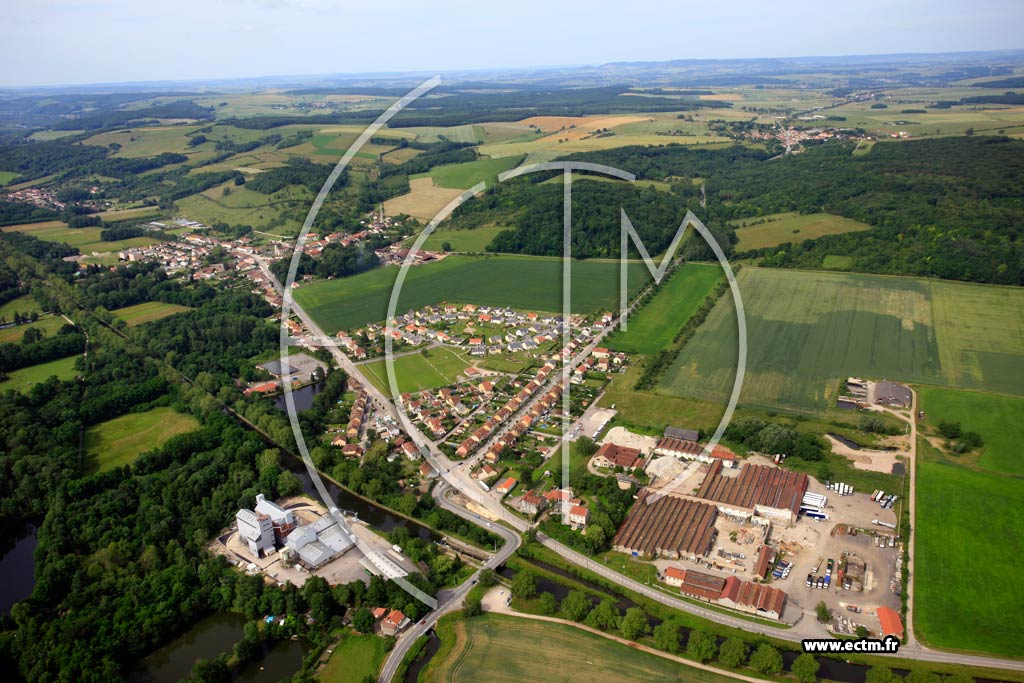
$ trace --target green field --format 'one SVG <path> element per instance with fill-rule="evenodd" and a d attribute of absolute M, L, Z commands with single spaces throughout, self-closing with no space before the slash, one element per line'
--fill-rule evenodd
<path fill-rule="evenodd" d="M 1024 488 L 1018 478 L 973 470 L 947 462 L 921 438 L 917 480 L 917 543 L 914 626 L 922 641 L 931 646 L 1019 657 L 1024 636 L 1024 613 L 1020 609 L 1020 586 L 1015 579 L 1019 572 L 1019 559 L 1024 552 L 1021 530 L 1024 526 Z"/>
<path fill-rule="evenodd" d="M 607 345 L 614 349 L 631 353 L 654 354 L 671 344 L 675 335 L 724 276 L 719 265 L 685 264 L 672 275 L 652 300 L 629 318 L 626 332 L 618 331 L 609 336 Z"/>
<path fill-rule="evenodd" d="M 747 367 L 741 401 L 750 405 L 820 411 L 834 403 L 840 379 L 853 375 L 1024 395 L 1024 289 L 869 275 L 745 268 L 738 276 L 748 333 Z M 658 391 L 668 395 L 724 402 L 732 387 L 737 355 L 736 311 L 731 297 L 723 297 L 662 379 Z"/>
<path fill-rule="evenodd" d="M 407 274 L 397 311 L 419 308 L 444 301 L 510 307 L 526 310 L 556 312 L 561 310 L 562 259 L 508 255 L 480 257 L 454 255 L 437 262 L 411 268 Z M 383 320 L 386 315 L 388 302 L 399 268 L 387 267 L 372 270 L 355 276 L 320 282 L 295 290 L 294 299 L 328 334 Z M 588 260 L 572 262 L 574 311 L 587 313 L 599 310 L 616 310 L 618 301 L 618 262 Z M 631 262 L 628 281 L 631 295 L 649 279 L 645 266 Z"/>
<path fill-rule="evenodd" d="M 307 211 L 312 195 L 307 188 L 299 186 L 288 187 L 272 195 L 265 195 L 248 189 L 244 186 L 235 187 L 233 181 L 177 201 L 180 212 L 192 219 L 209 225 L 222 221 L 233 225 L 238 224 L 250 225 L 259 231 L 271 228 L 284 228 L 297 232 L 301 225 L 302 218 L 296 216 Z M 230 195 L 223 194 L 225 188 L 231 188 Z"/>
<path fill-rule="evenodd" d="M 822 267 L 829 270 L 848 270 L 853 264 L 853 257 L 844 255 L 826 255 L 823 260 Z"/>
<path fill-rule="evenodd" d="M 412 177 L 431 177 L 438 186 L 456 189 L 468 189 L 483 180 L 489 188 L 497 183 L 498 174 L 516 167 L 524 156 L 510 156 L 496 159 L 484 158 L 469 162 L 445 165 L 435 167 L 427 173 L 416 175 Z"/>
<path fill-rule="evenodd" d="M 484 252 L 486 247 L 498 233 L 509 228 L 497 226 L 486 226 L 472 229 L 449 230 L 437 229 L 430 235 L 424 243 L 423 248 L 432 251 L 441 251 L 446 241 L 450 246 L 450 250 L 456 252 Z"/>
<path fill-rule="evenodd" d="M 918 387 L 919 407 L 926 412 L 926 421 L 922 425 L 931 431 L 943 420 L 960 423 L 964 431 L 975 431 L 983 437 L 984 443 L 977 464 L 984 469 L 1014 475 L 1024 475 L 1024 459 L 1019 446 L 1024 442 L 1024 398 L 977 392 L 931 387 Z"/>
<path fill-rule="evenodd" d="M 591 683 L 595 681 L 686 681 L 690 683 L 725 683 L 734 679 L 683 665 L 568 625 L 543 622 L 505 615 L 488 614 L 468 619 L 443 619 L 437 630 L 442 639 L 442 648 L 421 674 L 421 681 L 513 683 L 538 679 L 538 666 L 543 667 L 543 680 L 564 683 Z"/>
<path fill-rule="evenodd" d="M 51 221 L 38 223 L 9 226 L 2 230 L 7 231 L 16 231 L 31 235 L 39 239 L 54 242 L 64 242 L 79 249 L 83 254 L 113 252 L 132 247 L 156 244 L 157 240 L 146 237 L 139 237 L 123 240 L 110 242 L 102 241 L 100 237 L 103 228 L 97 227 L 75 228 L 69 228 L 62 221 Z"/>
<path fill-rule="evenodd" d="M 406 355 L 400 356 L 394 359 L 395 373 L 400 393 L 415 392 L 425 389 L 432 389 L 452 384 L 469 364 L 462 356 L 450 349 L 443 347 L 437 347 Z M 387 378 L 386 362 L 383 358 L 362 365 L 370 380 L 387 395 L 391 395 Z"/>
<path fill-rule="evenodd" d="M 75 361 L 80 357 L 76 355 L 20 369 L 9 373 L 8 379 L 0 382 L 0 391 L 6 391 L 12 389 L 23 393 L 28 391 L 35 385 L 46 380 L 51 376 L 55 376 L 62 380 L 72 379 L 76 376 Z"/>
<path fill-rule="evenodd" d="M 0 186 L 4 186 L 10 184 L 14 180 L 20 176 L 20 174 L 14 172 L 6 171 L 0 171 Z"/>
<path fill-rule="evenodd" d="M 196 429 L 199 425 L 193 417 L 179 413 L 168 407 L 158 407 L 143 413 L 131 413 L 90 427 L 86 430 L 84 444 L 93 471 L 103 471 L 132 463 L 139 454 L 157 448 L 171 437 Z"/>
<path fill-rule="evenodd" d="M 139 304 L 111 311 L 115 317 L 124 321 L 132 327 L 173 315 L 190 309 L 186 306 L 154 301 Z"/>
<path fill-rule="evenodd" d="M 389 640 L 372 634 L 366 635 L 347 634 L 334 648 L 330 658 L 317 677 L 321 683 L 363 683 L 368 679 L 375 679 L 389 649 Z"/>
<path fill-rule="evenodd" d="M 42 315 L 37 322 L 17 326 L 0 329 L 0 343 L 11 343 L 20 341 L 29 328 L 35 328 L 42 332 L 47 336 L 51 336 L 68 322 L 59 316 L 47 315 Z"/>
<path fill-rule="evenodd" d="M 826 213 L 820 213 L 801 215 L 793 211 L 761 217 L 757 219 L 743 219 L 732 221 L 738 240 L 736 251 L 741 252 L 776 246 L 785 243 L 798 243 L 808 239 L 815 239 L 819 237 L 857 231 L 869 230 L 871 226 L 858 221 Z M 765 221 L 756 225 L 752 224 L 754 220 Z"/>
<path fill-rule="evenodd" d="M 26 294 L 0 305 L 0 318 L 9 322 L 12 321 L 15 313 L 24 314 L 42 310 L 37 302 L 31 295 Z"/>

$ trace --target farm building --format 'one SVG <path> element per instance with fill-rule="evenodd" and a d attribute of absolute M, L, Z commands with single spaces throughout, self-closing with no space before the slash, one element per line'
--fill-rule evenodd
<path fill-rule="evenodd" d="M 741 580 L 734 576 L 730 576 L 725 581 L 725 586 L 718 601 L 721 605 L 772 619 L 780 619 L 783 612 L 787 598 L 787 594 L 779 589 L 772 588 L 764 584 L 757 584 Z"/>
<path fill-rule="evenodd" d="M 663 430 L 664 437 L 686 441 L 695 442 L 699 439 L 699 433 L 695 430 L 668 426 Z"/>
<path fill-rule="evenodd" d="M 766 580 L 769 571 L 774 563 L 775 555 L 774 551 L 768 545 L 761 545 L 758 551 L 757 561 L 754 568 L 753 576 L 761 580 Z"/>
<path fill-rule="evenodd" d="M 900 408 L 908 408 L 912 403 L 912 395 L 909 388 L 901 384 L 885 381 L 875 383 L 874 388 L 874 402 L 877 404 Z"/>
<path fill-rule="evenodd" d="M 639 493 L 637 500 L 613 541 L 614 550 L 639 556 L 694 559 L 707 554 L 711 547 L 715 532 L 714 523 L 717 517 L 717 510 L 713 505 L 669 495 L 660 497 L 653 502 L 648 503 L 649 490 L 645 489 Z"/>
<path fill-rule="evenodd" d="M 680 569 L 676 567 L 670 567 L 665 570 L 664 579 L 667 584 L 679 588 L 682 594 L 698 599 L 708 601 L 717 601 L 725 586 L 725 579 L 713 575 L 691 570 Z"/>
<path fill-rule="evenodd" d="M 736 474 L 730 475 L 722 474 L 723 463 L 717 459 L 712 465 L 697 494 L 699 498 L 715 502 L 724 514 L 739 517 L 759 516 L 795 524 L 803 496 L 808 487 L 808 475 L 768 466 L 746 465 Z"/>
<path fill-rule="evenodd" d="M 724 447 L 716 445 L 709 453 L 705 453 L 703 447 L 694 441 L 666 436 L 658 440 L 653 452 L 657 455 L 672 456 L 682 460 L 693 460 L 710 464 L 720 459 L 726 467 L 733 467 L 737 456 L 732 451 Z"/>
<path fill-rule="evenodd" d="M 641 451 L 635 448 L 625 447 L 610 443 L 605 443 L 600 448 L 595 455 L 593 461 L 594 465 L 598 467 L 609 468 L 621 467 L 626 470 L 632 470 L 639 466 L 642 462 Z"/>

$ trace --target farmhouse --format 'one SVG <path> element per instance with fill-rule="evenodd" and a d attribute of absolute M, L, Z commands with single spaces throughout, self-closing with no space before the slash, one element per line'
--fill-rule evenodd
<path fill-rule="evenodd" d="M 593 464 L 598 467 L 608 468 L 621 467 L 625 470 L 632 470 L 639 466 L 642 461 L 640 449 L 620 446 L 610 443 L 605 443 L 600 448 L 595 455 L 593 459 Z"/>
<path fill-rule="evenodd" d="M 386 636 L 395 636 L 410 623 L 410 619 L 404 615 L 404 613 L 398 610 L 392 610 L 381 622 L 381 632 Z"/>
<path fill-rule="evenodd" d="M 744 517 L 759 516 L 791 524 L 796 522 L 803 496 L 808 487 L 808 476 L 804 474 L 767 466 L 745 465 L 737 475 L 729 476 L 722 474 L 723 463 L 717 459 L 712 465 L 699 490 L 697 497 L 717 503 L 720 511 L 731 516 Z"/>
<path fill-rule="evenodd" d="M 648 504 L 649 490 L 643 488 L 625 521 L 613 540 L 613 549 L 637 556 L 696 559 L 709 553 L 715 534 L 714 522 L 718 516 L 715 506 L 689 499 L 666 495 Z"/>
<path fill-rule="evenodd" d="M 570 509 L 568 517 L 568 523 L 575 527 L 585 527 L 589 520 L 589 509 L 581 505 L 575 504 Z"/>

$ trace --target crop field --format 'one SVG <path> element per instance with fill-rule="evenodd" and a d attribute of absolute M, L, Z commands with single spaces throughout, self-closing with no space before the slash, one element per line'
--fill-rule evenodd
<path fill-rule="evenodd" d="M 1024 525 L 1024 488 L 1018 478 L 994 473 L 975 471 L 945 460 L 921 438 L 918 449 L 926 454 L 918 464 L 917 489 L 917 555 L 915 563 L 915 630 L 923 642 L 931 646 L 1009 656 L 1020 656 L 1020 642 L 1024 637 L 1024 612 L 1014 607 L 1019 604 L 1020 586 L 1013 578 L 1019 570 L 1019 559 L 1024 552 L 1024 541 L 1020 532 Z"/>
<path fill-rule="evenodd" d="M 536 680 L 538 662 L 554 663 L 545 668 L 543 679 L 563 683 L 589 683 L 593 681 L 687 681 L 691 683 L 727 683 L 730 678 L 686 666 L 570 626 L 503 615 L 488 614 L 469 619 L 445 620 L 439 629 L 443 644 L 435 657 L 424 670 L 420 680 L 458 682 L 481 681 L 519 683 L 525 680 Z"/>
<path fill-rule="evenodd" d="M 926 421 L 922 426 L 935 429 L 942 420 L 960 423 L 964 431 L 974 431 L 981 435 L 984 441 L 977 466 L 987 470 L 1018 476 L 1024 475 L 1024 458 L 1019 447 L 1024 440 L 1024 398 L 987 393 L 930 387 L 918 387 L 920 407 L 926 414 Z"/>
<path fill-rule="evenodd" d="M 752 224 L 753 219 L 744 219 L 732 222 L 739 240 L 735 250 L 740 252 L 776 246 L 787 242 L 796 243 L 809 239 L 849 232 L 868 230 L 872 227 L 858 221 L 825 213 L 801 215 L 794 212 L 788 212 L 756 218 L 764 223 Z"/>
<path fill-rule="evenodd" d="M 445 188 L 436 185 L 431 177 L 420 177 L 409 179 L 410 192 L 405 194 L 385 201 L 384 207 L 387 214 L 393 216 L 404 214 L 426 221 L 433 219 L 446 205 L 461 194 L 461 190 Z"/>
<path fill-rule="evenodd" d="M 415 135 L 415 139 L 420 142 L 429 143 L 439 142 L 443 139 L 459 143 L 477 143 L 481 141 L 482 130 L 479 126 L 470 124 L 447 127 L 426 126 L 414 127 L 387 128 L 385 132 L 379 134 L 384 137 L 392 137 L 403 132 L 407 132 Z"/>
<path fill-rule="evenodd" d="M 451 349 L 443 347 L 438 347 L 396 357 L 393 363 L 400 393 L 415 392 L 426 389 L 432 389 L 453 384 L 470 363 L 461 355 Z M 386 360 L 380 359 L 362 365 L 372 382 L 387 395 L 391 395 L 387 377 Z"/>
<path fill-rule="evenodd" d="M 64 242 L 79 249 L 83 254 L 113 252 L 132 247 L 158 243 L 154 239 L 146 237 L 139 237 L 110 242 L 106 242 L 99 239 L 103 228 L 97 227 L 75 228 L 69 228 L 62 221 L 49 221 L 38 223 L 17 225 L 5 227 L 4 231 L 14 231 L 23 232 L 39 239 L 54 242 Z"/>
<path fill-rule="evenodd" d="M 318 674 L 318 679 L 324 683 L 362 683 L 369 679 L 375 679 L 388 651 L 388 641 L 373 634 L 364 635 L 346 634 L 338 645 L 334 646 L 330 659 Z"/>
<path fill-rule="evenodd" d="M 185 306 L 155 301 L 151 301 L 111 311 L 115 317 L 124 321 L 131 327 L 167 317 L 190 309 Z"/>
<path fill-rule="evenodd" d="M 199 425 L 193 417 L 179 413 L 168 407 L 158 407 L 143 413 L 131 413 L 90 427 L 86 430 L 84 443 L 86 452 L 90 458 L 92 471 L 103 471 L 130 464 L 139 454 L 157 448 L 172 437 L 196 429 Z"/>
<path fill-rule="evenodd" d="M 652 300 L 628 319 L 627 332 L 617 331 L 608 336 L 607 346 L 620 351 L 652 355 L 671 344 L 675 335 L 724 276 L 719 265 L 685 264 L 672 275 Z"/>
<path fill-rule="evenodd" d="M 49 315 L 43 315 L 34 323 L 26 324 L 0 329 L 0 343 L 11 343 L 20 341 L 29 328 L 35 328 L 42 332 L 47 336 L 51 336 L 57 332 L 63 325 L 67 324 L 65 320 L 59 316 Z"/>
<path fill-rule="evenodd" d="M 1024 395 L 1024 291 L 1014 288 L 868 275 L 747 268 L 738 275 L 748 333 L 747 367 L 741 401 L 750 405 L 821 411 L 834 403 L 840 379 L 852 375 Z M 734 303 L 728 295 L 721 300 L 661 380 L 659 393 L 724 402 L 731 390 L 737 358 L 737 335 Z"/>
<path fill-rule="evenodd" d="M 202 127 L 198 126 L 169 126 L 127 127 L 96 135 L 86 139 L 83 144 L 106 147 L 113 143 L 122 146 L 112 155 L 116 157 L 134 158 L 152 156 L 167 152 L 181 153 L 191 156 L 197 155 L 197 149 L 188 147 L 189 139 L 186 135 Z"/>
<path fill-rule="evenodd" d="M 437 262 L 409 268 L 397 308 L 400 312 L 446 301 L 510 307 L 525 310 L 556 312 L 561 310 L 562 259 L 552 258 L 504 255 L 481 257 L 454 255 Z M 388 302 L 399 268 L 385 267 L 350 277 L 315 283 L 295 290 L 295 301 L 308 312 L 327 333 L 332 334 L 342 329 L 350 329 L 372 322 L 382 321 L 386 315 Z M 588 260 L 572 262 L 574 311 L 587 313 L 602 310 L 614 310 L 618 304 L 618 263 L 613 261 Z M 641 263 L 630 263 L 628 280 L 630 294 L 635 293 L 650 277 Z"/>
<path fill-rule="evenodd" d="M 7 379 L 0 382 L 0 391 L 6 391 L 12 389 L 24 393 L 30 391 L 33 386 L 47 380 L 50 376 L 55 376 L 62 380 L 72 379 L 76 376 L 75 361 L 79 358 L 79 354 L 68 357 L 20 369 L 9 373 Z"/>
<path fill-rule="evenodd" d="M 523 157 L 511 156 L 493 159 L 484 158 L 469 162 L 439 166 L 432 169 L 427 173 L 414 176 L 412 178 L 430 177 L 439 187 L 466 190 L 483 180 L 489 188 L 497 183 L 498 174 L 516 167 Z"/>
<path fill-rule="evenodd" d="M 433 251 L 441 251 L 445 243 L 449 244 L 452 252 L 483 252 L 487 246 L 500 232 L 509 228 L 497 226 L 485 226 L 472 229 L 446 230 L 439 227 L 424 242 L 423 249 Z M 410 246 L 413 240 L 407 242 Z"/>

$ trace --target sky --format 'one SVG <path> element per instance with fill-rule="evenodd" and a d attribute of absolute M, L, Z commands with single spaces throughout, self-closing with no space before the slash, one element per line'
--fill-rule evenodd
<path fill-rule="evenodd" d="M 649 61 L 679 59 L 817 56 L 1012 49 L 1023 48 L 1024 4 L 1021 0 L 732 0 L 728 1 L 607 0 L 518 0 L 506 2 L 463 0 L 3 0 L 0 27 L 0 86 L 16 86 L 211 79 L 287 75 L 460 70 L 544 66 L 597 65 L 614 61 Z"/>

